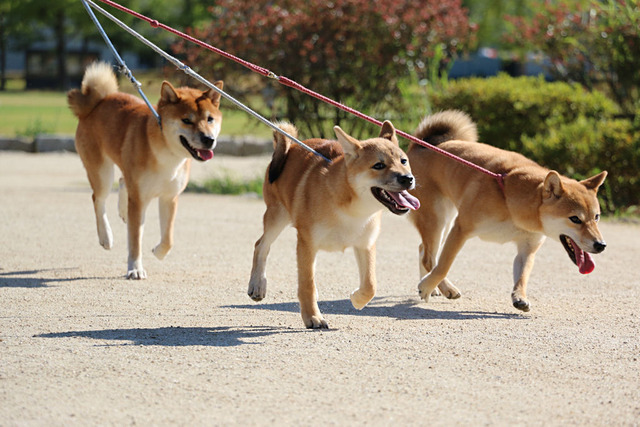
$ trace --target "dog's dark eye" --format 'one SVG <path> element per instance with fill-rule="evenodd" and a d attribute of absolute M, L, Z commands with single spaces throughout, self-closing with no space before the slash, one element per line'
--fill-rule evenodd
<path fill-rule="evenodd" d="M 207 121 L 209 122 L 207 123 L 212 123 L 214 122 L 214 118 L 210 116 L 211 117 L 208 117 Z"/>
<path fill-rule="evenodd" d="M 576 224 L 581 224 L 582 222 L 577 216 L 573 216 L 569 218 L 571 222 L 575 223 Z"/>
<path fill-rule="evenodd" d="M 376 170 L 381 170 L 385 168 L 387 166 L 383 163 L 381 162 L 377 162 L 379 163 L 374 164 L 372 168 Z"/>
<path fill-rule="evenodd" d="M 183 117 L 182 122 L 187 125 L 192 125 L 193 123 L 190 119 L 186 118 L 184 118 Z"/>
<path fill-rule="evenodd" d="M 598 222 L 600 218 L 600 214 L 596 214 L 595 217 L 595 221 Z"/>
<path fill-rule="evenodd" d="M 407 159 L 403 158 L 402 160 L 401 158 L 401 163 L 402 165 L 406 165 L 408 161 Z"/>

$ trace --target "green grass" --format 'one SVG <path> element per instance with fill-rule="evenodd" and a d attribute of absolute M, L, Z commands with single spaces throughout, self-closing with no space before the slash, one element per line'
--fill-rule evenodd
<path fill-rule="evenodd" d="M 262 197 L 263 178 L 256 178 L 246 181 L 236 179 L 226 175 L 225 177 L 213 179 L 201 184 L 189 183 L 186 189 L 187 192 L 232 195 L 236 195 L 252 193 Z"/>
<path fill-rule="evenodd" d="M 74 134 L 77 121 L 66 105 L 66 94 L 58 92 L 28 91 L 7 91 L 0 93 L 0 135 L 11 136 L 34 136 L 39 133 L 60 134 Z"/>
<path fill-rule="evenodd" d="M 9 90 L 0 93 L 0 135 L 9 137 L 18 136 L 33 137 L 38 134 L 48 134 L 73 135 L 77 124 L 77 120 L 68 109 L 65 92 Z M 223 112 L 222 135 L 254 135 L 269 138 L 272 131 L 266 126 L 236 108 L 227 101 L 223 100 L 221 108 Z M 145 85 L 143 89 L 152 102 L 157 102 L 157 97 L 151 95 L 152 90 Z"/>

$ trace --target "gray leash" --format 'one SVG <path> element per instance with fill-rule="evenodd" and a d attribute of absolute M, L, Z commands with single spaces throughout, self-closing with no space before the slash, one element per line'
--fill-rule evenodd
<path fill-rule="evenodd" d="M 89 5 L 109 19 L 150 48 L 173 64 L 177 68 L 198 81 L 207 87 L 215 91 L 247 113 L 260 121 L 274 130 L 280 133 L 308 151 L 331 163 L 331 160 L 280 128 L 270 121 L 240 102 L 205 79 L 190 68 L 174 57 L 170 55 L 151 42 L 90 0 L 81 0 L 87 10 L 107 43 L 116 57 L 127 76 L 129 76 L 133 84 L 137 87 L 139 92 L 159 122 L 160 124 L 160 117 L 148 101 L 146 97 L 140 88 L 141 84 L 137 82 L 118 54 L 106 35 L 89 6 Z"/>

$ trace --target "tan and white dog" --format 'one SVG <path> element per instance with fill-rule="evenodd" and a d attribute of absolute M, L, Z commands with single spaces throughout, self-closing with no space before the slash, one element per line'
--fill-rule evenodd
<path fill-rule="evenodd" d="M 404 214 L 419 207 L 419 202 L 406 191 L 414 187 L 414 179 L 405 153 L 399 148 L 394 126 L 388 121 L 383 124 L 379 137 L 360 141 L 349 136 L 339 126 L 334 128 L 338 141 L 311 139 L 304 142 L 329 159 L 331 163 L 303 149 L 278 133 L 274 133 L 274 153 L 264 182 L 264 199 L 267 207 L 263 219 L 264 233 L 256 243 L 248 294 L 255 302 L 265 298 L 267 283 L 265 268 L 266 260 L 271 245 L 286 226 L 291 223 L 297 230 L 298 294 L 301 313 L 305 326 L 309 328 L 328 328 L 318 308 L 315 280 L 315 261 L 318 250 L 340 251 L 353 246 L 360 273 L 360 287 L 350 295 L 354 308 L 361 309 L 374 297 L 376 289 L 375 266 L 375 245 L 380 228 L 381 213 L 384 207 L 396 214 Z M 297 130 L 292 124 L 281 124 L 280 128 L 297 138 Z"/>
<path fill-rule="evenodd" d="M 223 117 L 219 109 L 220 94 L 211 89 L 204 92 L 188 87 L 175 89 L 169 82 L 163 82 L 157 111 L 161 119 L 161 126 L 143 101 L 134 96 L 119 92 L 116 78 L 108 63 L 94 63 L 87 68 L 80 88 L 68 92 L 68 104 L 79 120 L 75 140 L 76 148 L 86 170 L 92 190 L 99 242 L 106 249 L 111 249 L 113 242 L 112 232 L 105 212 L 105 201 L 111 190 L 114 177 L 114 163 L 121 171 L 118 213 L 128 225 L 128 279 L 144 279 L 147 275 L 142 263 L 141 246 L 146 208 L 152 199 L 158 198 L 161 233 L 161 242 L 152 250 L 156 257 L 163 260 L 173 246 L 173 229 L 178 197 L 188 183 L 191 158 L 201 161 L 211 160 Z M 221 89 L 223 85 L 220 80 L 214 85 Z"/>
<path fill-rule="evenodd" d="M 478 235 L 481 239 L 500 243 L 514 242 L 518 249 L 513 265 L 514 288 L 511 295 L 514 307 L 529 312 L 530 305 L 526 295 L 527 282 L 534 263 L 534 256 L 547 236 L 560 241 L 582 274 L 590 273 L 596 267 L 589 253 L 601 253 L 606 246 L 597 224 L 600 217 L 600 208 L 596 193 L 606 176 L 607 171 L 579 182 L 547 169 L 519 154 L 477 142 L 476 126 L 466 114 L 458 111 L 445 111 L 425 118 L 414 133 L 416 137 L 494 172 L 504 175 L 504 192 L 495 179 L 459 163 L 454 160 L 414 143 L 408 148 L 408 155 L 418 184 L 413 193 L 422 202 L 421 210 L 411 213 L 410 218 L 421 235 L 420 255 L 421 278 L 418 291 L 425 302 L 438 289 L 449 298 L 459 298 L 460 292 L 446 277 L 456 256 L 467 240 Z"/>

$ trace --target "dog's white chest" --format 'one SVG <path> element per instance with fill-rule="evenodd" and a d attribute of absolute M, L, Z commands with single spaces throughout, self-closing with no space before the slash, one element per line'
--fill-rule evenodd
<path fill-rule="evenodd" d="M 142 176 L 140 182 L 142 192 L 150 197 L 167 196 L 174 196 L 179 194 L 186 184 L 188 180 L 188 174 L 183 162 L 178 167 L 168 168 L 164 168 L 154 171 L 150 171 Z"/>
<path fill-rule="evenodd" d="M 313 238 L 315 246 L 326 251 L 343 251 L 349 247 L 358 247 L 367 248 L 374 244 L 379 233 L 379 225 L 378 216 L 374 215 L 368 218 L 355 218 L 344 215 L 339 215 L 338 220 L 330 222 L 317 224 L 313 230 Z"/>

